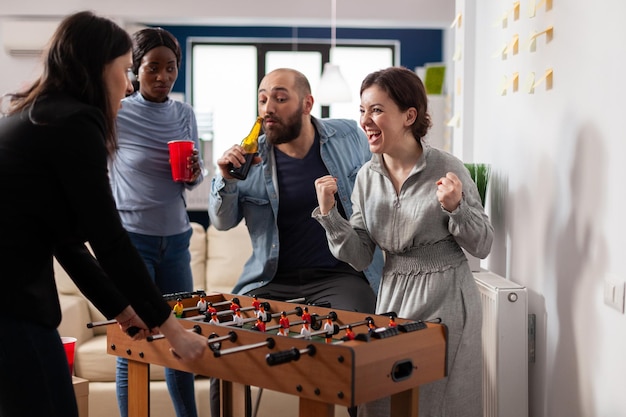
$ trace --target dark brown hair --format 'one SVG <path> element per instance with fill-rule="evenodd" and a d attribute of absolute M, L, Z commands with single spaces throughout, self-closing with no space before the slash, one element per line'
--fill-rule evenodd
<path fill-rule="evenodd" d="M 417 117 L 412 127 L 412 133 L 418 142 L 426 135 L 432 124 L 427 107 L 428 101 L 424 85 L 419 77 L 416 73 L 404 67 L 391 67 L 374 72 L 366 76 L 361 85 L 360 94 L 366 89 L 374 85 L 376 85 L 388 94 L 401 111 L 405 111 L 412 107 L 416 109 L 417 113 Z"/>
<path fill-rule="evenodd" d="M 9 114 L 13 114 L 35 105 L 38 98 L 51 93 L 61 93 L 66 94 L 84 103 L 97 107 L 104 114 L 106 133 L 105 141 L 108 152 L 113 153 L 117 145 L 115 130 L 115 117 L 103 77 L 105 66 L 131 50 L 132 44 L 130 37 L 125 30 L 109 19 L 97 16 L 90 11 L 83 11 L 68 16 L 60 23 L 44 53 L 43 70 L 39 78 L 26 90 L 10 95 L 11 103 Z"/>

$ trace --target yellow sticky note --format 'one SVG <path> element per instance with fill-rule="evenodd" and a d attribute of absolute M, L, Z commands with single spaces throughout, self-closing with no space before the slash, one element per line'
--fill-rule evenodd
<path fill-rule="evenodd" d="M 453 61 L 460 61 L 462 57 L 462 46 L 459 44 L 457 44 L 455 50 L 453 57 L 452 56 Z"/>
<path fill-rule="evenodd" d="M 553 79 L 553 70 L 552 68 L 548 68 L 544 73 L 544 75 L 538 80 L 534 83 L 533 88 L 533 89 L 540 85 L 541 83 L 545 81 L 546 83 L 546 90 L 548 90 L 552 89 Z"/>
<path fill-rule="evenodd" d="M 500 95 L 504 96 L 507 92 L 507 77 L 505 76 L 503 76 L 498 90 Z"/>
<path fill-rule="evenodd" d="M 519 88 L 519 73 L 517 72 L 515 72 L 512 76 L 511 82 L 512 90 L 515 92 L 517 92 Z"/>
<path fill-rule="evenodd" d="M 515 1 L 513 5 L 512 12 L 514 21 L 515 20 L 519 20 L 520 10 L 520 1 Z"/>
<path fill-rule="evenodd" d="M 454 20 L 450 26 L 450 28 L 454 28 L 455 26 L 458 28 L 460 28 L 462 23 L 462 14 L 460 11 L 456 16 Z"/>
<path fill-rule="evenodd" d="M 519 45 L 519 35 L 517 34 L 515 34 L 510 42 L 508 47 L 508 51 L 510 51 L 512 55 L 516 55 L 518 53 Z"/>
<path fill-rule="evenodd" d="M 525 87 L 527 92 L 530 94 L 533 94 L 534 92 L 535 80 L 535 73 L 533 72 L 531 72 L 528 76 Z"/>
<path fill-rule="evenodd" d="M 507 58 L 507 54 L 508 44 L 504 44 L 500 49 L 496 51 L 493 55 L 494 58 L 499 58 L 503 59 L 503 60 Z"/>
<path fill-rule="evenodd" d="M 451 127 L 458 128 L 460 127 L 460 115 L 454 115 L 446 124 L 447 127 Z"/>
<path fill-rule="evenodd" d="M 530 39 L 528 44 L 528 48 L 530 52 L 535 52 L 536 50 L 536 42 L 537 32 L 535 31 L 534 30 L 531 34 Z"/>

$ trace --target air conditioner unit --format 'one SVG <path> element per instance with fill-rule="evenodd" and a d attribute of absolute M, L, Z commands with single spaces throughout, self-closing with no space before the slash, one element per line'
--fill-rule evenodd
<path fill-rule="evenodd" d="M 52 36 L 59 24 L 57 20 L 7 20 L 0 23 L 2 30 L 2 42 L 7 53 L 11 55 L 36 55 L 40 54 Z"/>

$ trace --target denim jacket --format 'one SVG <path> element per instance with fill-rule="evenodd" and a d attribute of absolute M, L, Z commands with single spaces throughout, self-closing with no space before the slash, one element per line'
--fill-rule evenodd
<path fill-rule="evenodd" d="M 251 237 L 253 253 L 246 263 L 243 271 L 232 293 L 247 293 L 270 282 L 277 272 L 279 249 L 279 235 L 277 223 L 279 200 L 274 155 L 263 134 L 259 139 L 259 155 L 262 159 L 261 163 L 252 166 L 246 180 L 224 179 L 219 173 L 213 178 L 208 209 L 211 224 L 219 230 L 227 230 L 236 226 L 244 217 Z M 372 157 L 364 134 L 352 120 L 340 119 L 311 119 L 320 137 L 321 157 L 330 174 L 337 178 L 338 195 L 348 217 L 352 216 L 351 194 L 354 186 L 356 175 L 361 166 Z M 382 273 L 383 259 L 381 251 L 377 248 L 372 263 L 364 272 L 373 289 L 377 293 Z"/>

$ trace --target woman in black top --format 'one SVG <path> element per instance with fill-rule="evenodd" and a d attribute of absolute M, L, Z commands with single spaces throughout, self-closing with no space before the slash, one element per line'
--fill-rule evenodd
<path fill-rule="evenodd" d="M 175 319 L 121 225 L 111 192 L 107 172 L 107 156 L 116 149 L 115 118 L 122 98 L 134 90 L 126 74 L 132 65 L 131 40 L 124 30 L 111 21 L 88 12 L 79 12 L 64 19 L 52 38 L 44 59 L 42 75 L 24 92 L 11 95 L 8 113 L 0 121 L 0 284 L 7 309 L 0 319 L 0 416 L 48 416 L 73 417 L 78 415 L 66 359 L 57 329 L 62 318 L 53 274 L 53 254 L 83 292 L 107 317 L 116 319 L 124 331 L 133 326 L 140 329 L 134 338 L 143 338 L 157 330 L 164 334 L 181 360 L 198 359 L 206 349 L 206 339 L 183 328 Z M 89 242 L 95 257 L 86 249 L 85 242 Z M 26 395 L 37 401 L 22 401 Z"/>

